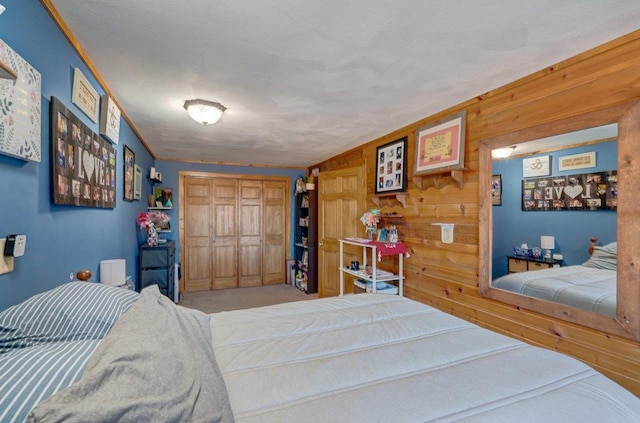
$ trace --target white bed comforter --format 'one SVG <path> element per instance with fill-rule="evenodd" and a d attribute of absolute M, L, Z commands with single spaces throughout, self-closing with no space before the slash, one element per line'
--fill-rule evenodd
<path fill-rule="evenodd" d="M 616 317 L 616 288 L 617 274 L 615 270 L 601 269 L 579 265 L 552 268 L 526 272 L 522 272 L 509 274 L 492 281 L 492 287 L 507 290 L 529 296 L 555 302 L 612 317 Z"/>
<path fill-rule="evenodd" d="M 444 422 L 453 421 L 476 422 L 640 422 L 640 399 L 581 362 L 558 353 L 534 347 L 482 328 L 422 304 L 396 296 L 362 294 L 343 297 L 300 302 L 253 309 L 219 313 L 210 315 L 214 351 L 225 381 L 235 419 L 239 422 Z"/>

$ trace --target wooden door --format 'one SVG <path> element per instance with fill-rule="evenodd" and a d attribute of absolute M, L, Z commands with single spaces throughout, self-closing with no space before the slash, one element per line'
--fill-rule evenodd
<path fill-rule="evenodd" d="M 239 287 L 245 287 L 261 286 L 262 282 L 262 246 L 263 216 L 262 207 L 263 185 L 262 181 L 256 180 L 239 180 L 239 223 L 238 227 L 239 233 L 239 247 L 238 263 Z"/>
<path fill-rule="evenodd" d="M 211 220 L 213 253 L 212 258 L 212 289 L 238 288 L 238 179 L 216 178 L 211 180 L 212 186 L 212 196 L 211 200 L 212 208 Z"/>
<path fill-rule="evenodd" d="M 209 178 L 193 177 L 185 177 L 183 185 L 183 200 L 180 205 L 184 212 L 183 244 L 185 248 L 184 255 L 186 261 L 183 271 L 184 287 L 186 291 L 202 291 L 211 289 L 211 276 L 212 262 L 211 258 L 212 244 L 210 224 L 211 208 L 211 183 Z"/>
<path fill-rule="evenodd" d="M 318 264 L 319 297 L 325 297 L 339 295 L 339 240 L 346 237 L 364 237 L 364 228 L 359 219 L 365 211 L 366 201 L 365 165 L 357 167 L 327 172 L 321 172 L 319 176 L 319 194 L 318 237 L 319 241 L 318 256 L 319 266 Z M 348 249 L 344 261 L 361 260 L 361 258 L 355 250 Z M 346 284 L 345 293 L 353 289 L 352 284 Z"/>
<path fill-rule="evenodd" d="M 262 261 L 263 265 L 262 272 L 262 284 L 267 285 L 281 283 L 285 283 L 286 279 L 286 263 L 287 251 L 286 246 L 288 241 L 287 220 L 288 190 L 286 181 L 265 181 L 263 188 L 263 221 L 264 233 L 263 238 Z"/>

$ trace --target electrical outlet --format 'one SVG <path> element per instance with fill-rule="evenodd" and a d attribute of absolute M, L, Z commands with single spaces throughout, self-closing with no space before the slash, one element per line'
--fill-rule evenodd
<path fill-rule="evenodd" d="M 72 271 L 69 276 L 69 280 L 72 281 L 73 281 L 74 277 L 74 273 Z"/>
<path fill-rule="evenodd" d="M 11 272 L 14 270 L 14 257 L 10 256 L 6 256 L 2 255 L 0 258 L 0 274 L 3 274 Z M 0 251 L 4 251 L 5 244 L 6 242 L 6 238 L 2 238 L 0 241 Z"/>

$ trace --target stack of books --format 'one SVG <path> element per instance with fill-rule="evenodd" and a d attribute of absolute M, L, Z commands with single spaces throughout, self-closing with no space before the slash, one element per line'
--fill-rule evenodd
<path fill-rule="evenodd" d="M 398 295 L 398 287 L 392 284 L 385 282 L 376 282 L 376 293 Z M 362 279 L 358 279 L 354 281 L 354 285 L 364 290 L 368 293 L 373 293 L 373 285 L 372 281 Z"/>

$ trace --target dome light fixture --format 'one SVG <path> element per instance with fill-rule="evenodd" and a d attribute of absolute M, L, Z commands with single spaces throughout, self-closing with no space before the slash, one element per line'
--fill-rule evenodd
<path fill-rule="evenodd" d="M 510 146 L 512 147 L 508 147 L 500 148 L 492 150 L 492 157 L 495 159 L 499 159 L 506 158 L 512 155 L 516 148 L 516 146 Z"/>
<path fill-rule="evenodd" d="M 200 99 L 186 100 L 184 106 L 190 116 L 193 120 L 206 126 L 214 124 L 218 122 L 226 109 L 226 107 L 219 103 Z"/>

